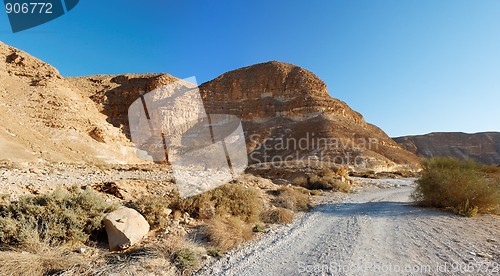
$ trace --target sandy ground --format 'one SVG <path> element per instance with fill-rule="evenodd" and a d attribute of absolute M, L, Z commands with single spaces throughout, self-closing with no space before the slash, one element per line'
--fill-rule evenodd
<path fill-rule="evenodd" d="M 413 190 L 413 179 L 408 180 L 364 180 L 364 186 L 371 184 L 372 188 L 367 188 L 362 192 L 350 195 L 339 202 L 324 202 L 289 225 L 275 229 L 270 233 L 240 249 L 229 253 L 219 260 L 209 263 L 196 274 L 203 275 L 494 275 L 499 273 L 500 251 L 500 216 L 483 215 L 473 218 L 466 218 L 432 209 L 417 208 L 410 203 L 409 196 Z"/>

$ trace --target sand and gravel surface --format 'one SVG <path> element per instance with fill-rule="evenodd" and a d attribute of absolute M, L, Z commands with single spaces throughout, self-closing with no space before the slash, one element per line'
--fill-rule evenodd
<path fill-rule="evenodd" d="M 230 252 L 220 259 L 209 263 L 197 273 L 201 275 L 498 275 L 500 258 L 500 216 L 482 215 L 472 218 L 465 218 L 437 210 L 416 207 L 411 202 L 409 197 L 414 188 L 413 179 L 387 180 L 356 180 L 364 186 L 363 190 L 350 195 L 329 200 L 325 199 L 310 212 L 303 215 L 289 225 L 273 229 L 261 238 L 237 250 Z"/>
<path fill-rule="evenodd" d="M 138 188 L 147 189 L 149 183 L 160 189 L 164 186 L 172 186 L 172 175 L 169 169 L 161 166 L 151 165 L 139 165 L 135 166 L 125 165 L 117 165 L 105 167 L 98 167 L 90 165 L 76 164 L 47 164 L 43 165 L 37 164 L 19 164 L 8 166 L 0 164 L 0 194 L 8 194 L 11 200 L 15 200 L 24 195 L 37 194 L 41 194 L 52 191 L 62 186 L 67 187 L 75 185 L 80 186 L 94 185 L 99 183 L 114 182 L 119 183 L 124 189 L 128 188 L 132 190 L 131 184 L 126 183 L 137 183 Z M 150 194 L 153 191 L 149 189 Z"/>

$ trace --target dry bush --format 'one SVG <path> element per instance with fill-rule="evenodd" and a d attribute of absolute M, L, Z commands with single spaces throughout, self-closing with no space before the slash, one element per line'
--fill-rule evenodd
<path fill-rule="evenodd" d="M 208 221 L 206 228 L 206 233 L 208 237 L 211 244 L 215 247 L 221 250 L 226 251 L 238 246 L 251 239 L 253 235 L 252 227 L 237 217 L 230 217 L 224 218 L 220 217 L 216 217 Z"/>
<path fill-rule="evenodd" d="M 181 269 L 183 270 L 187 268 L 195 266 L 199 261 L 199 256 L 197 256 L 196 252 L 188 248 L 186 248 L 181 250 L 176 253 L 174 261 L 176 265 L 177 266 Z"/>
<path fill-rule="evenodd" d="M 266 228 L 265 224 L 259 223 L 258 223 L 254 225 L 252 229 L 253 232 L 264 232 Z M 261 216 L 262 218 L 262 214 L 261 212 Z"/>
<path fill-rule="evenodd" d="M 120 253 L 105 253 L 94 260 L 91 271 L 82 275 L 93 275 L 97 276 L 116 275 L 152 275 L 161 271 L 168 275 L 173 275 L 178 274 L 175 267 L 169 259 L 169 256 L 163 254 L 163 252 L 152 247 L 135 247 Z"/>
<path fill-rule="evenodd" d="M 458 214 L 466 216 L 473 216 L 477 213 L 500 213 L 500 181 L 486 177 L 480 166 L 471 161 L 463 161 L 447 158 L 434 158 L 423 162 L 424 169 L 421 176 L 417 181 L 417 187 L 412 197 L 423 206 L 428 206 L 440 208 L 447 208 Z"/>
<path fill-rule="evenodd" d="M 308 179 L 307 178 L 303 176 L 298 176 L 300 177 L 296 177 L 292 182 L 294 185 L 302 187 L 307 187 L 308 181 Z"/>
<path fill-rule="evenodd" d="M 343 182 L 339 179 L 337 175 L 330 171 L 323 171 L 315 175 L 311 176 L 308 180 L 308 184 L 307 188 L 312 189 L 331 190 L 341 192 L 350 192 L 351 188 L 349 184 Z"/>
<path fill-rule="evenodd" d="M 228 215 L 237 217 L 246 222 L 256 222 L 262 210 L 263 201 L 258 197 L 258 192 L 255 188 L 249 187 L 248 188 L 238 184 L 227 184 L 208 192 L 186 199 L 179 199 L 175 207 L 182 212 L 188 212 L 193 218 L 209 219 L 215 216 L 224 216 Z"/>
<path fill-rule="evenodd" d="M 127 204 L 127 206 L 136 210 L 143 215 L 150 225 L 152 229 L 163 228 L 167 226 L 169 222 L 168 214 L 167 210 L 170 205 L 173 201 L 173 199 L 169 197 L 164 196 L 152 195 L 147 195 L 138 199 Z"/>
<path fill-rule="evenodd" d="M 335 169 L 335 173 L 340 176 L 346 177 L 347 178 L 349 174 L 349 170 L 348 166 L 344 165 L 342 165 Z"/>
<path fill-rule="evenodd" d="M 37 245 L 31 244 L 29 248 L 25 247 L 20 250 L 13 250 L 0 252 L 0 275 L 50 275 L 64 273 L 64 275 L 82 275 L 89 271 L 90 268 L 83 255 L 73 252 L 68 247 L 55 247 L 42 243 L 38 243 Z"/>
<path fill-rule="evenodd" d="M 311 190 L 310 193 L 312 195 L 317 196 L 321 195 L 321 190 Z"/>
<path fill-rule="evenodd" d="M 278 207 L 278 208 L 269 209 L 261 213 L 261 220 L 266 223 L 277 224 L 286 224 L 292 222 L 293 218 L 293 212 L 287 209 Z"/>
<path fill-rule="evenodd" d="M 42 240 L 52 245 L 68 243 L 87 243 L 92 234 L 97 234 L 104 231 L 102 220 L 105 215 L 116 208 L 117 206 L 107 202 L 95 192 L 89 189 L 83 190 L 77 187 L 71 187 L 68 191 L 60 188 L 53 192 L 48 194 L 33 196 L 26 196 L 15 202 L 5 205 L 0 206 L 0 242 L 5 244 L 16 245 L 22 245 L 28 243 L 33 240 Z"/>
<path fill-rule="evenodd" d="M 495 179 L 498 181 L 500 181 L 500 166 L 483 166 L 481 167 L 480 168 L 481 172 L 485 173 L 487 177 Z"/>
<path fill-rule="evenodd" d="M 206 254 L 206 250 L 202 247 L 190 241 L 180 237 L 173 236 L 169 236 L 160 242 L 156 242 L 152 244 L 148 244 L 142 247 L 137 247 L 118 253 L 107 252 L 104 256 L 100 256 L 96 261 L 93 267 L 92 273 L 87 274 L 92 275 L 159 275 L 190 275 L 199 268 L 201 256 Z"/>
<path fill-rule="evenodd" d="M 284 187 L 277 191 L 277 196 L 271 201 L 275 206 L 288 209 L 294 211 L 308 211 L 311 205 L 310 198 L 308 195 L 296 189 L 288 187 Z"/>
<path fill-rule="evenodd" d="M 339 178 L 342 176 L 347 177 L 348 171 L 346 167 L 339 167 L 335 172 L 330 170 L 324 169 L 319 171 L 315 174 L 310 176 L 307 178 L 302 176 L 298 177 L 293 180 L 294 185 L 306 188 L 310 190 L 330 190 L 342 192 L 351 192 L 351 186 L 347 183 L 342 182 Z"/>

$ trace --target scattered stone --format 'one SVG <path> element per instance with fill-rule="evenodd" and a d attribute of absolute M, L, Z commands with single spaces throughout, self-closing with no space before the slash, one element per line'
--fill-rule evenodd
<path fill-rule="evenodd" d="M 493 256 L 490 255 L 486 253 L 479 252 L 478 254 L 477 252 L 477 256 L 488 259 L 493 259 Z"/>

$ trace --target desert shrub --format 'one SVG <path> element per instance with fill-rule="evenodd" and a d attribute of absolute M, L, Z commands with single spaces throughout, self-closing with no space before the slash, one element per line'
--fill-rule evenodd
<path fill-rule="evenodd" d="M 173 199 L 168 197 L 155 195 L 146 195 L 134 201 L 128 203 L 127 206 L 136 210 L 143 215 L 150 225 L 152 229 L 163 228 L 167 226 L 169 222 L 168 213 L 168 208 L 173 201 Z"/>
<path fill-rule="evenodd" d="M 84 256 L 73 251 L 67 247 L 55 247 L 40 243 L 37 249 L 25 251 L 17 250 L 6 251 L 0 252 L 0 275 L 41 275 L 84 275 L 90 271 L 89 263 Z"/>
<path fill-rule="evenodd" d="M 261 220 L 266 223 L 277 224 L 286 224 L 292 222 L 293 218 L 293 212 L 287 209 L 283 208 L 274 208 L 265 211 L 261 213 Z"/>
<path fill-rule="evenodd" d="M 249 188 L 236 184 L 227 184 L 208 192 L 186 199 L 179 199 L 176 205 L 176 208 L 183 212 L 188 212 L 193 218 L 209 219 L 215 216 L 224 216 L 229 215 L 237 217 L 246 222 L 252 222 L 258 220 L 263 204 L 255 188 Z"/>
<path fill-rule="evenodd" d="M 423 171 L 420 178 L 417 181 L 417 186 L 412 196 L 417 201 L 422 205 L 441 208 L 447 208 L 458 214 L 468 216 L 472 216 L 478 213 L 498 213 L 500 201 L 500 187 L 497 180 L 486 177 L 482 171 L 481 167 L 472 161 L 463 161 L 447 158 L 434 158 L 423 162 Z"/>
<path fill-rule="evenodd" d="M 331 174 L 327 174 L 322 176 L 318 175 L 310 176 L 309 181 L 308 188 L 313 189 L 330 190 L 342 192 L 350 192 L 350 185 L 346 183 L 343 183 L 342 181 Z"/>
<path fill-rule="evenodd" d="M 335 173 L 340 176 L 347 177 L 348 177 L 349 173 L 349 169 L 348 166 L 344 165 L 341 166 L 335 169 Z"/>
<path fill-rule="evenodd" d="M 317 196 L 321 195 L 321 190 L 311 190 L 310 193 L 312 195 Z"/>
<path fill-rule="evenodd" d="M 210 242 L 214 247 L 219 249 L 225 251 L 229 250 L 249 240 L 253 235 L 252 227 L 239 218 L 237 217 L 231 217 L 223 218 L 218 216 L 208 221 L 206 228 L 206 233 L 208 237 Z"/>
<path fill-rule="evenodd" d="M 500 174 L 500 166 L 495 166 L 489 165 L 491 166 L 481 166 L 481 171 L 486 173 L 493 174 Z"/>
<path fill-rule="evenodd" d="M 143 247 L 143 251 L 147 254 L 141 254 L 148 260 L 153 260 L 158 259 L 163 260 L 167 260 L 173 264 L 179 269 L 178 274 L 181 275 L 192 275 L 201 263 L 200 261 L 202 256 L 209 253 L 203 246 L 190 239 L 170 235 L 159 243 L 153 243 Z M 122 260 L 118 264 L 123 266 L 124 260 L 127 264 L 135 266 L 133 260 L 138 258 L 132 258 L 129 263 L 127 258 L 123 258 L 124 253 L 126 255 L 129 250 L 119 255 Z M 166 268 L 164 265 L 155 263 L 150 272 L 154 273 Z M 99 275 L 115 274 L 113 270 L 108 270 L 110 271 Z M 123 273 L 123 275 L 136 275 L 137 273 L 130 274 Z M 117 255 L 115 252 L 110 255 Z"/>
<path fill-rule="evenodd" d="M 207 255 L 210 255 L 208 256 L 219 258 L 224 256 L 224 252 L 220 249 L 216 248 L 211 248 L 207 250 Z"/>
<path fill-rule="evenodd" d="M 490 178 L 498 183 L 500 183 L 500 166 L 481 166 L 480 169 L 488 178 Z"/>
<path fill-rule="evenodd" d="M 185 248 L 176 253 L 175 256 L 174 261 L 176 265 L 177 266 L 182 269 L 185 269 L 193 266 L 197 264 L 199 260 L 198 259 L 196 253 L 192 250 L 188 248 Z"/>
<path fill-rule="evenodd" d="M 252 229 L 253 231 L 254 232 L 264 232 L 265 230 L 265 225 L 261 223 L 258 223 L 254 225 Z M 262 214 L 261 212 L 261 216 L 262 218 Z"/>
<path fill-rule="evenodd" d="M 95 192 L 89 189 L 85 190 L 75 187 L 73 187 L 68 190 L 60 188 L 53 192 L 48 194 L 33 196 L 27 196 L 22 198 L 18 201 L 5 205 L 0 206 L 0 242 L 6 244 L 26 244 L 33 240 L 40 240 L 52 245 L 56 244 L 71 243 L 83 243 L 88 242 L 91 235 L 101 232 L 104 228 L 101 222 L 105 214 L 118 207 L 107 202 Z"/>
<path fill-rule="evenodd" d="M 279 207 L 288 209 L 294 211 L 308 211 L 310 207 L 311 202 L 310 201 L 310 197 L 302 192 L 296 189 L 288 187 L 278 189 L 276 197 L 272 201 L 273 205 Z"/>
<path fill-rule="evenodd" d="M 339 178 L 340 175 L 337 175 L 334 171 L 324 169 L 319 171 L 315 174 L 308 177 L 309 178 L 302 177 L 298 177 L 292 182 L 298 186 L 304 187 L 310 190 L 330 190 L 342 192 L 350 192 L 351 188 L 349 184 L 342 182 Z M 337 171 L 343 175 L 348 173 L 346 167 L 340 167 Z"/>
<path fill-rule="evenodd" d="M 308 179 L 307 178 L 303 176 L 298 176 L 300 177 L 296 177 L 292 182 L 294 185 L 302 187 L 307 187 L 308 181 Z"/>

